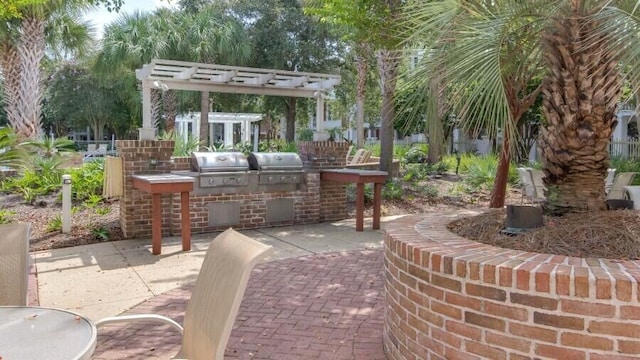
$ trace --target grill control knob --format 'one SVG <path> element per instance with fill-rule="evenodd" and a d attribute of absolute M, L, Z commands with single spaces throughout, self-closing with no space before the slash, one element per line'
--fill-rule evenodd
<path fill-rule="evenodd" d="M 240 184 L 242 183 L 242 179 L 241 178 L 237 178 L 237 183 Z"/>
<path fill-rule="evenodd" d="M 215 180 L 214 178 L 210 178 L 208 181 L 209 185 L 213 185 L 215 184 Z"/>
<path fill-rule="evenodd" d="M 280 179 L 280 181 L 286 181 L 287 177 L 288 176 L 281 176 Z"/>
<path fill-rule="evenodd" d="M 273 181 L 274 177 L 273 176 L 269 176 L 268 179 L 270 182 Z"/>

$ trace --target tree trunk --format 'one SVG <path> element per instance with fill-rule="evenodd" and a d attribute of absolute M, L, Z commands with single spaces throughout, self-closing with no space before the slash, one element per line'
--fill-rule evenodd
<path fill-rule="evenodd" d="M 15 130 L 20 123 L 20 114 L 18 109 L 20 82 L 20 62 L 16 46 L 11 40 L 6 40 L 0 43 L 0 69 L 2 69 L 3 79 L 4 96 L 3 100 L 4 104 L 4 109 L 7 115 L 8 121 L 11 127 Z"/>
<path fill-rule="evenodd" d="M 285 137 L 287 142 L 293 142 L 295 139 L 295 130 L 296 112 L 297 98 L 293 97 L 288 97 L 285 102 L 286 110 L 286 135 Z"/>
<path fill-rule="evenodd" d="M 549 70 L 543 83 L 543 111 L 547 121 L 541 125 L 540 144 L 547 196 L 543 209 L 546 214 L 559 215 L 572 212 L 585 212 L 605 209 L 605 198 L 604 185 L 609 163 L 608 145 L 615 121 L 616 108 L 620 97 L 622 80 L 617 70 L 615 52 L 607 51 L 610 43 L 606 33 L 597 32 L 598 24 L 582 9 L 574 8 L 573 13 L 556 19 L 543 38 L 543 54 Z"/>
<path fill-rule="evenodd" d="M 381 118 L 380 141 L 381 146 L 380 163 L 380 170 L 388 172 L 390 180 L 392 175 L 393 148 L 394 140 L 394 127 L 393 127 L 395 112 L 394 96 L 396 85 L 399 60 L 399 52 L 390 50 L 380 50 L 378 53 L 378 64 L 380 76 L 380 83 L 382 95 Z"/>
<path fill-rule="evenodd" d="M 165 120 L 165 131 L 169 132 L 175 129 L 175 120 L 177 116 L 177 105 L 176 94 L 174 90 L 170 90 L 163 93 L 163 97 Z"/>
<path fill-rule="evenodd" d="M 203 151 L 209 144 L 209 125 L 208 121 L 209 107 L 209 92 L 201 91 L 200 113 L 201 111 L 200 118 L 199 135 L 200 147 Z"/>
<path fill-rule="evenodd" d="M 366 79 L 368 68 L 368 64 L 366 58 L 362 55 L 357 56 L 357 85 L 356 108 L 356 134 L 357 132 L 356 143 L 358 149 L 365 147 L 364 146 L 364 115 L 365 101 Z"/>
<path fill-rule="evenodd" d="M 150 113 L 152 125 L 157 131 L 159 127 L 161 118 L 162 98 L 162 94 L 161 90 L 152 88 L 150 91 L 150 98 L 151 106 Z"/>
<path fill-rule="evenodd" d="M 20 39 L 17 48 L 20 61 L 21 70 L 18 109 L 21 118 L 20 123 L 15 130 L 19 137 L 31 139 L 35 139 L 41 136 L 42 132 L 41 119 L 41 100 L 42 94 L 41 83 L 40 64 L 45 52 L 45 33 L 44 35 L 45 24 L 43 20 L 33 15 L 25 15 L 21 23 Z"/>
<path fill-rule="evenodd" d="M 428 163 L 433 164 L 440 162 L 444 148 L 444 128 L 442 120 L 447 112 L 446 100 L 444 88 L 443 77 L 442 73 L 434 74 L 434 75 L 430 82 L 430 93 L 429 101 L 431 101 L 430 111 L 428 117 L 427 130 L 429 147 L 428 150 Z"/>
<path fill-rule="evenodd" d="M 501 208 L 504 206 L 508 179 L 511 156 L 511 145 L 509 136 L 509 132 L 505 131 L 503 133 L 503 143 L 498 164 L 493 188 L 491 194 L 489 208 Z"/>

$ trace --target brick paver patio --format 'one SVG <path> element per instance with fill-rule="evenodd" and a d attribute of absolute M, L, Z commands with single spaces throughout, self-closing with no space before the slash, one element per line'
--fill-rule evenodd
<path fill-rule="evenodd" d="M 382 344 L 383 306 L 383 271 L 381 250 L 359 251 L 361 250 L 301 257 L 261 264 L 253 271 L 225 353 L 226 359 L 385 359 Z M 167 326 L 138 323 L 108 325 L 99 331 L 98 344 L 93 359 L 167 359 L 178 352 L 181 336 Z M 167 292 L 135 307 L 127 313 L 155 313 L 164 315 L 182 323 L 185 306 L 190 294 L 191 285 Z"/>

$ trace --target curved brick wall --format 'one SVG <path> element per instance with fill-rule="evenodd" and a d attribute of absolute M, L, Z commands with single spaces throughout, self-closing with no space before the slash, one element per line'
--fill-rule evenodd
<path fill-rule="evenodd" d="M 445 225 L 457 216 L 474 214 L 468 211 L 455 214 L 426 214 L 399 219 L 385 225 L 385 306 L 384 345 L 389 359 L 552 359 L 624 360 L 640 358 L 640 307 L 638 283 L 640 276 L 640 262 L 587 259 L 517 251 L 489 246 L 466 240 L 448 231 Z"/>

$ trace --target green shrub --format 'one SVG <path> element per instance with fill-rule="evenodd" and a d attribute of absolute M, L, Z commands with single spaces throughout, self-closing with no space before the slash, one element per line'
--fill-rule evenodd
<path fill-rule="evenodd" d="M 102 216 L 109 214 L 111 210 L 111 208 L 107 206 L 100 206 L 102 207 L 97 207 L 95 210 L 96 214 Z"/>
<path fill-rule="evenodd" d="M 427 162 L 428 154 L 428 148 L 426 152 L 425 149 L 421 146 L 414 146 L 406 153 L 404 157 L 408 164 L 409 163 L 423 163 Z"/>
<path fill-rule="evenodd" d="M 301 129 L 298 134 L 298 139 L 301 141 L 313 141 L 313 135 L 314 133 L 312 129 L 306 128 L 305 129 Z"/>
<path fill-rule="evenodd" d="M 46 231 L 48 232 L 52 232 L 61 231 L 62 227 L 62 220 L 60 216 L 59 215 L 53 218 L 54 219 L 49 220 L 46 226 Z"/>
<path fill-rule="evenodd" d="M 6 224 L 11 222 L 12 220 L 12 218 L 15 214 L 15 212 L 10 210 L 4 209 L 0 209 L 0 224 Z"/>
<path fill-rule="evenodd" d="M 497 157 L 492 155 L 488 155 L 484 156 L 474 156 L 476 161 L 468 162 L 464 162 L 464 181 L 472 187 L 476 189 L 490 190 L 492 188 L 495 178 L 498 161 Z M 462 167 L 462 161 L 461 163 L 461 169 Z"/>
<path fill-rule="evenodd" d="M 448 163 L 444 161 L 441 161 L 429 166 L 430 169 L 432 173 L 440 174 L 441 175 L 446 173 L 449 169 L 450 168 Z"/>
<path fill-rule="evenodd" d="M 372 156 L 376 157 L 380 157 L 381 151 L 381 147 L 379 143 L 374 143 L 376 144 L 372 144 L 366 145 L 363 147 L 367 150 L 373 151 L 372 152 Z"/>
<path fill-rule="evenodd" d="M 90 194 L 84 201 L 83 203 L 85 207 L 90 208 L 96 208 L 98 204 L 102 202 L 103 198 L 102 195 L 94 194 Z"/>
<path fill-rule="evenodd" d="M 193 152 L 199 150 L 201 143 L 199 138 L 194 136 L 190 133 L 187 134 L 186 140 L 183 135 L 179 134 L 173 130 L 171 130 L 167 132 L 161 132 L 158 137 L 159 140 L 170 140 L 174 142 L 173 156 L 189 156 Z"/>
<path fill-rule="evenodd" d="M 429 198 L 437 198 L 439 195 L 439 191 L 437 187 L 430 184 L 422 184 L 424 185 L 419 185 L 415 187 L 415 190 L 419 193 Z"/>
<path fill-rule="evenodd" d="M 382 197 L 385 199 L 401 199 L 403 196 L 404 192 L 402 187 L 402 183 L 393 181 L 394 182 L 389 182 L 385 184 L 382 190 Z"/>
<path fill-rule="evenodd" d="M 96 238 L 104 241 L 108 241 L 110 237 L 110 234 L 108 230 L 102 227 L 92 228 L 92 233 Z"/>
<path fill-rule="evenodd" d="M 407 145 L 394 145 L 393 150 L 393 157 L 396 159 L 404 159 L 406 154 L 411 148 L 411 146 Z"/>
<path fill-rule="evenodd" d="M 427 178 L 429 174 L 429 169 L 427 164 L 407 164 L 405 167 L 405 172 L 403 176 L 403 180 L 408 182 L 413 181 L 419 181 Z"/>
<path fill-rule="evenodd" d="M 97 195 L 102 196 L 102 192 L 104 176 L 104 160 L 98 160 L 86 163 L 80 168 L 69 169 L 68 173 L 72 176 L 72 197 L 79 201 L 83 201 L 89 198 L 93 195 Z"/>

